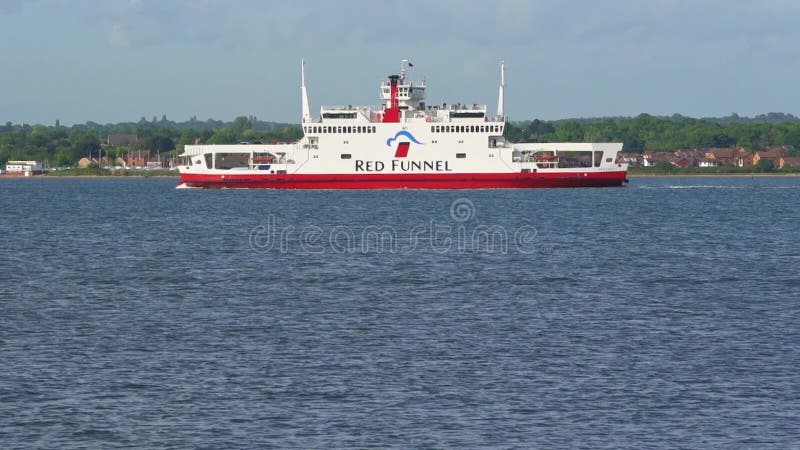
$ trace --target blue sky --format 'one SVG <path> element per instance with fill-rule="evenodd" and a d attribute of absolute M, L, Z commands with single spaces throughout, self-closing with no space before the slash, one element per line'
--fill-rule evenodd
<path fill-rule="evenodd" d="M 800 113 L 800 0 L 734 0 L 482 1 L 384 1 L 128 0 L 0 0 L 0 35 L 3 61 L 0 68 L 0 121 L 53 124 L 59 118 L 62 124 L 131 121 L 166 114 L 169 119 L 182 121 L 192 116 L 229 120 L 239 115 L 255 115 L 264 121 L 299 122 L 299 61 L 305 57 L 312 113 L 317 114 L 320 105 L 377 104 L 377 85 L 386 75 L 396 72 L 403 57 L 413 61 L 412 77 L 427 79 L 429 103 L 486 103 L 496 107 L 499 58 L 505 58 L 507 74 L 506 114 L 513 120 L 622 115 L 677 113 L 696 117 L 774 112 Z"/>

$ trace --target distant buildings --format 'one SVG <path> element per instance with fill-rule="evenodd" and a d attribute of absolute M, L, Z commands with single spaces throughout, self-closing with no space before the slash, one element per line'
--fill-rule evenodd
<path fill-rule="evenodd" d="M 29 176 L 43 173 L 43 168 L 41 163 L 37 161 L 8 161 L 6 164 L 6 175 Z"/>
<path fill-rule="evenodd" d="M 147 167 L 148 163 L 150 159 L 150 155 L 148 150 L 141 150 L 137 151 L 134 151 L 124 157 L 125 163 L 126 161 L 126 166 L 138 168 Z"/>
<path fill-rule="evenodd" d="M 751 152 L 743 147 L 724 148 L 682 149 L 672 152 L 662 152 L 646 151 L 642 154 L 634 153 L 620 153 L 620 160 L 627 163 L 632 167 L 653 167 L 660 163 L 666 162 L 675 167 L 682 168 L 696 167 L 707 168 L 730 166 L 744 168 L 751 168 L 763 161 L 768 161 L 772 163 L 772 167 L 779 169 L 800 167 L 800 157 L 788 157 L 789 153 L 793 150 L 791 146 L 780 146 L 782 147 L 769 148 Z"/>
<path fill-rule="evenodd" d="M 110 156 L 104 156 L 100 158 L 92 157 L 93 158 L 85 157 L 81 158 L 77 163 L 77 167 L 81 168 L 98 167 L 102 167 L 132 169 L 166 169 L 172 166 L 170 158 L 161 158 L 159 154 L 152 158 L 150 150 L 144 150 L 132 149 L 123 153 L 116 157 Z"/>
<path fill-rule="evenodd" d="M 800 168 L 800 157 L 782 157 L 779 162 L 778 169 L 793 168 Z"/>

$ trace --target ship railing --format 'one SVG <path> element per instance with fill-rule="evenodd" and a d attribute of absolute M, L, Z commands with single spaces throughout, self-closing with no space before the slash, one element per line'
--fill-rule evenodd
<path fill-rule="evenodd" d="M 414 81 L 406 79 L 406 82 L 398 84 L 398 88 L 403 87 L 426 87 L 426 81 L 424 80 Z M 388 87 L 391 85 L 389 81 L 382 79 L 380 87 Z"/>
<path fill-rule="evenodd" d="M 370 106 L 360 106 L 348 105 L 346 106 L 324 106 L 320 109 L 322 113 L 333 112 L 344 112 L 342 111 L 352 112 L 354 111 L 360 113 L 366 117 L 369 118 L 374 108 Z M 321 122 L 320 120 L 316 120 L 315 123 Z"/>
<path fill-rule="evenodd" d="M 255 158 L 250 162 L 250 166 L 256 166 L 266 164 L 295 164 L 295 161 L 292 159 L 288 159 L 284 157 L 280 157 L 282 158 L 262 159 Z"/>
<path fill-rule="evenodd" d="M 360 111 L 362 112 L 370 108 L 366 106 L 348 105 L 326 105 L 321 107 L 321 112 L 330 112 L 353 111 Z"/>
<path fill-rule="evenodd" d="M 458 103 L 452 104 L 444 103 L 440 105 L 430 105 L 431 108 L 439 110 L 452 111 L 461 111 L 465 112 L 474 111 L 486 111 L 488 107 L 484 104 L 478 104 L 476 103 L 471 105 Z"/>

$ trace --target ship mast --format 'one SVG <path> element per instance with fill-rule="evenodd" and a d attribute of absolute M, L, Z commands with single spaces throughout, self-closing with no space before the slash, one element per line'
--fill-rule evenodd
<path fill-rule="evenodd" d="M 504 89 L 505 85 L 504 70 L 504 61 L 502 58 L 500 61 L 500 81 L 498 102 L 497 113 L 497 117 L 504 117 Z"/>
<path fill-rule="evenodd" d="M 400 81 L 404 82 L 407 72 L 408 68 L 413 67 L 413 64 L 407 59 L 402 59 L 401 62 Z"/>
<path fill-rule="evenodd" d="M 304 123 L 310 121 L 310 113 L 307 90 L 305 83 L 305 77 L 304 62 L 301 58 L 301 91 L 302 113 L 302 122 Z"/>

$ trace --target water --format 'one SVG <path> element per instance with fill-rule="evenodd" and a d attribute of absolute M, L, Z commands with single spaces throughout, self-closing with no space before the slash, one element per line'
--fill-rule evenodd
<path fill-rule="evenodd" d="M 0 448 L 162 447 L 167 448 L 491 447 L 584 448 L 623 447 L 765 448 L 792 447 L 800 440 L 797 413 L 800 409 L 799 234 L 800 178 L 636 178 L 628 188 L 560 190 L 315 192 L 174 190 L 175 179 L 0 179 L 0 368 Z"/>

